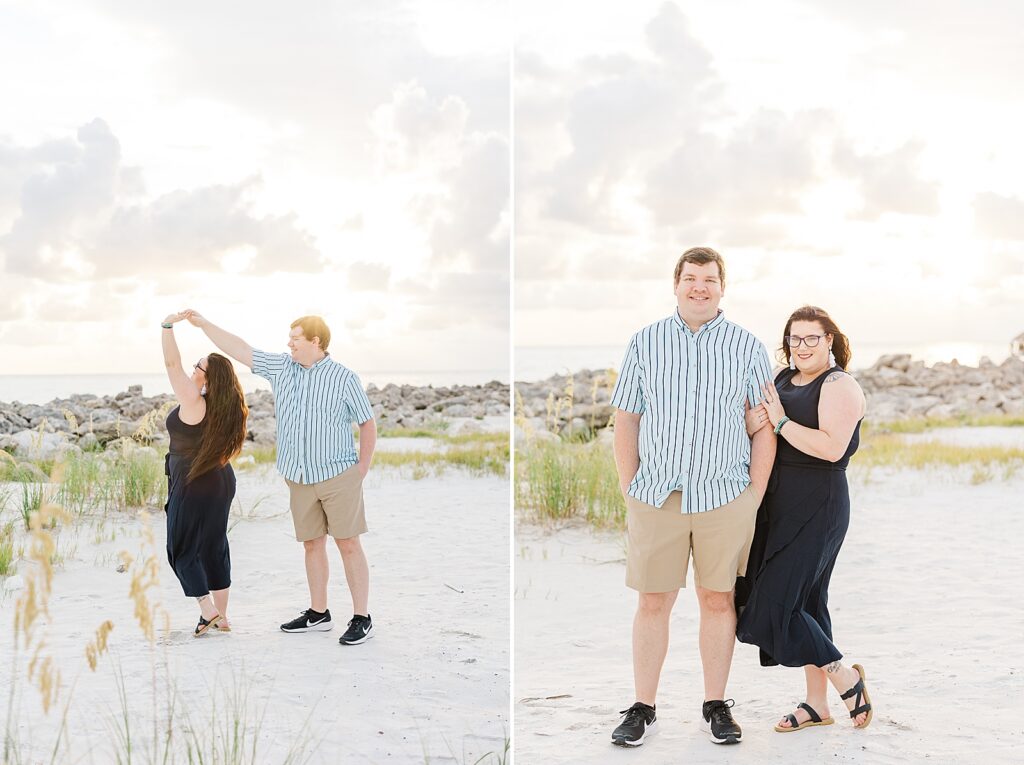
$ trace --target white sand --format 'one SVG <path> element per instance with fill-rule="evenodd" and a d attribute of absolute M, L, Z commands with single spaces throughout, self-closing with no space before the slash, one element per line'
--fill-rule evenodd
<path fill-rule="evenodd" d="M 247 516 L 230 531 L 234 581 L 230 611 L 233 633 L 191 638 L 198 608 L 183 596 L 164 555 L 163 513 L 153 518 L 160 569 L 159 598 L 170 613 L 171 630 L 151 649 L 132 616 L 128 575 L 115 573 L 117 550 L 139 547 L 137 520 L 106 525 L 105 535 L 116 529 L 119 540 L 97 544 L 91 528 L 62 532 L 60 549 L 74 552 L 55 576 L 46 651 L 58 659 L 63 675 L 62 702 L 72 698 L 68 722 L 71 755 L 58 761 L 112 763 L 113 720 L 119 711 L 113 668 L 122 667 L 131 705 L 142 720 L 152 718 L 155 667 L 161 708 L 169 675 L 197 729 L 208 730 L 212 694 L 226 728 L 226 696 L 235 686 L 248 694 L 250 724 L 262 718 L 256 762 L 281 762 L 302 738 L 320 744 L 309 762 L 382 763 L 473 762 L 490 752 L 501 752 L 509 732 L 508 481 L 498 477 L 473 477 L 458 471 L 416 481 L 386 468 L 372 471 L 365 484 L 370 532 L 363 540 L 371 568 L 371 609 L 377 637 L 360 646 L 340 646 L 337 641 L 352 611 L 339 556 L 332 544 L 330 606 L 338 626 L 329 633 L 284 634 L 277 627 L 308 605 L 302 546 L 293 539 L 285 485 L 272 468 L 239 473 L 238 505 Z M 19 735 L 24 761 L 48 760 L 60 713 L 42 717 L 38 693 L 26 683 L 22 655 L 17 675 Z M 0 707 L 6 712 L 10 681 L 13 593 L 6 593 L 0 607 Z M 115 621 L 109 652 L 94 675 L 86 666 L 83 649 L 103 619 Z M 151 747 L 152 733 L 143 723 L 134 732 L 137 750 Z"/>
<path fill-rule="evenodd" d="M 630 634 L 636 595 L 624 587 L 624 543 L 620 534 L 596 534 L 580 525 L 552 531 L 520 523 L 516 539 L 515 742 L 518 763 L 932 763 L 1020 763 L 1024 739 L 1024 617 L 1019 588 L 1023 580 L 1024 478 L 970 486 L 966 474 L 874 471 L 867 486 L 853 474 L 851 526 L 832 581 L 830 600 L 835 638 L 848 663 L 863 663 L 876 713 L 868 730 L 854 730 L 836 693 L 828 700 L 837 724 L 783 735 L 771 727 L 803 697 L 803 673 L 798 669 L 760 668 L 756 647 L 738 644 L 727 695 L 737 702 L 733 713 L 745 732 L 740 746 L 714 746 L 698 728 L 703 693 L 697 645 L 697 606 L 692 590 L 682 592 L 673 613 L 671 644 L 658 694 L 659 730 L 638 750 L 619 749 L 608 742 L 621 710 L 633 703 Z"/>

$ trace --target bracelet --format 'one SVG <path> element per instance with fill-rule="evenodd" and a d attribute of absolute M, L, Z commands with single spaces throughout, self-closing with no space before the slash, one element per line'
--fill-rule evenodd
<path fill-rule="evenodd" d="M 173 329 L 173 325 L 172 323 L 162 322 L 160 326 L 164 329 Z"/>
<path fill-rule="evenodd" d="M 777 424 L 774 429 L 774 433 L 777 435 L 779 434 L 784 424 L 790 421 L 789 417 L 784 414 Z"/>

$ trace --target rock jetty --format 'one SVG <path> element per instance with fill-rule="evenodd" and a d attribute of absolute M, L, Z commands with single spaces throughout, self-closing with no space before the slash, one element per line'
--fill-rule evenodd
<path fill-rule="evenodd" d="M 103 447 L 120 438 L 130 437 L 155 446 L 166 445 L 167 437 L 164 418 L 175 402 L 172 395 L 143 396 L 142 385 L 134 385 L 112 397 L 81 394 L 39 405 L 0 402 L 0 449 L 35 458 L 46 459 L 69 449 L 91 449 Z M 483 385 L 459 385 L 439 387 L 389 384 L 379 388 L 371 383 L 367 391 L 379 428 L 426 428 L 444 425 L 448 433 L 506 429 L 510 410 L 510 393 L 508 384 L 493 381 Z M 249 413 L 247 440 L 258 446 L 273 446 L 276 436 L 276 423 L 273 394 L 262 390 L 246 394 Z"/>
<path fill-rule="evenodd" d="M 983 415 L 1024 415 L 1024 359 L 1012 356 L 998 365 L 983 357 L 977 367 L 962 365 L 955 360 L 927 366 L 923 361 L 914 361 L 909 354 L 893 354 L 880 357 L 871 367 L 851 372 L 867 394 L 870 420 L 881 422 L 923 417 L 942 418 Z M 540 382 L 516 382 L 517 412 L 532 431 L 556 430 L 570 434 L 606 428 L 614 411 L 610 399 L 616 372 L 612 370 L 582 370 L 570 376 L 556 375 Z"/>

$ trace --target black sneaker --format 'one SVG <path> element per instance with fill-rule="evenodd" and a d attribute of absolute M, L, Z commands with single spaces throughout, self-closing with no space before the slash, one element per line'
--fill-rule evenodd
<path fill-rule="evenodd" d="M 733 718 L 730 709 L 735 702 L 731 699 L 725 701 L 719 700 L 707 701 L 703 703 L 702 712 L 704 723 L 704 727 L 708 732 L 712 741 L 717 744 L 735 744 L 740 742 L 742 732 L 740 727 Z"/>
<path fill-rule="evenodd" d="M 613 731 L 611 739 L 612 743 L 619 746 L 641 746 L 647 735 L 654 729 L 656 721 L 655 707 L 637 701 L 629 709 L 620 711 L 623 716 L 621 723 Z"/>
<path fill-rule="evenodd" d="M 281 630 L 289 633 L 294 632 L 329 631 L 333 628 L 333 624 L 329 609 L 321 614 L 308 608 L 295 619 L 291 621 L 280 625 Z"/>
<path fill-rule="evenodd" d="M 347 645 L 353 645 L 362 643 L 373 637 L 373 630 L 372 621 L 370 615 L 354 615 L 348 624 L 348 628 L 344 634 L 339 638 L 339 643 Z"/>

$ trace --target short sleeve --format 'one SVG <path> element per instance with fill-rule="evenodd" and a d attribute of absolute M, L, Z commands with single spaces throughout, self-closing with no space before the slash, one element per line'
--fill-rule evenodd
<path fill-rule="evenodd" d="M 372 407 L 359 378 L 356 374 L 351 374 L 346 382 L 345 399 L 352 421 L 358 424 L 362 424 L 374 418 Z"/>
<path fill-rule="evenodd" d="M 636 335 L 634 335 L 627 349 L 622 365 L 611 399 L 611 405 L 619 409 L 636 414 L 642 414 L 646 408 L 646 401 L 643 390 Z"/>
<path fill-rule="evenodd" d="M 285 368 L 290 359 L 289 354 L 274 354 L 254 349 L 252 352 L 253 361 L 252 370 L 253 374 L 264 378 L 273 383 Z"/>
<path fill-rule="evenodd" d="M 772 380 L 771 366 L 765 345 L 758 341 L 753 352 L 747 376 L 747 394 L 749 403 L 752 408 L 758 405 L 764 397 L 763 387 Z"/>

